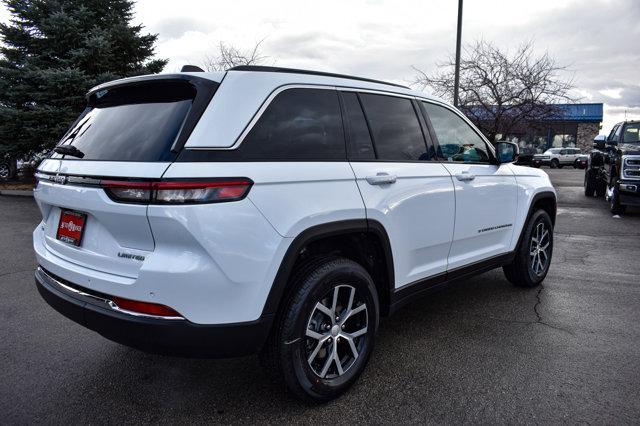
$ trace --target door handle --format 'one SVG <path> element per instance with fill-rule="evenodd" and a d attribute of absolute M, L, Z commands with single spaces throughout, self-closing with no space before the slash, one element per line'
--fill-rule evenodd
<path fill-rule="evenodd" d="M 368 176 L 365 178 L 368 183 L 372 185 L 380 185 L 391 184 L 395 183 L 397 179 L 396 175 L 391 175 L 385 172 L 380 172 L 373 176 Z"/>
<path fill-rule="evenodd" d="M 475 179 L 475 175 L 467 172 L 461 172 L 463 173 L 456 174 L 456 178 L 460 181 L 471 181 Z"/>

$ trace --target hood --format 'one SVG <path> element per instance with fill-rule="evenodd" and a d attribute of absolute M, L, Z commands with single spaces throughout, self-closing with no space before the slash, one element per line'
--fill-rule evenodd
<path fill-rule="evenodd" d="M 630 143 L 624 144 L 624 143 L 618 146 L 618 148 L 619 152 L 623 155 L 640 155 L 640 143 Z"/>

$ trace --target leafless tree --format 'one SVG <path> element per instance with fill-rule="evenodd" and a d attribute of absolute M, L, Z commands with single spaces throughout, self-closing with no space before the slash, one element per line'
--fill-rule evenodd
<path fill-rule="evenodd" d="M 210 72 L 217 71 L 224 71 L 235 66 L 244 65 L 259 65 L 264 63 L 269 58 L 261 53 L 261 46 L 264 39 L 258 42 L 250 49 L 242 49 L 223 42 L 219 42 L 217 54 L 211 55 L 205 55 L 203 62 L 205 69 Z"/>
<path fill-rule="evenodd" d="M 559 109 L 553 104 L 576 101 L 570 94 L 573 87 L 573 80 L 562 80 L 559 75 L 568 68 L 560 65 L 548 53 L 538 56 L 534 55 L 532 42 L 523 43 L 512 53 L 501 50 L 491 43 L 481 40 L 464 48 L 460 64 L 459 107 L 490 140 L 494 141 L 497 134 L 507 135 L 525 123 L 534 123 L 558 117 Z M 436 95 L 449 100 L 453 100 L 454 73 L 455 61 L 452 57 L 445 62 L 438 64 L 438 70 L 433 74 L 428 74 L 414 67 L 416 74 L 413 85 L 422 88 L 428 88 Z"/>

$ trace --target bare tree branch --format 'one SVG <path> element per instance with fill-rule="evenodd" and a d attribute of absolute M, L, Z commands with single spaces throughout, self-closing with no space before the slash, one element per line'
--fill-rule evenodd
<path fill-rule="evenodd" d="M 490 42 L 480 40 L 464 47 L 460 65 L 459 107 L 481 130 L 492 142 L 497 134 L 506 134 L 526 122 L 534 122 L 557 117 L 559 111 L 553 104 L 576 101 L 570 94 L 574 87 L 572 79 L 562 80 L 558 75 L 568 69 L 558 64 L 548 53 L 538 56 L 534 56 L 532 40 L 521 44 L 513 54 L 499 49 Z M 438 64 L 438 70 L 432 75 L 414 67 L 415 77 L 412 85 L 423 89 L 428 88 L 436 95 L 452 101 L 453 93 L 455 61 L 451 56 L 447 61 Z"/>
<path fill-rule="evenodd" d="M 225 42 L 220 42 L 218 46 L 218 51 L 212 55 L 206 54 L 203 60 L 203 65 L 206 71 L 212 72 L 215 71 L 225 71 L 233 67 L 241 65 L 259 65 L 264 63 L 269 58 L 261 53 L 261 46 L 265 39 L 258 41 L 251 49 L 241 49 L 235 46 L 230 45 Z"/>

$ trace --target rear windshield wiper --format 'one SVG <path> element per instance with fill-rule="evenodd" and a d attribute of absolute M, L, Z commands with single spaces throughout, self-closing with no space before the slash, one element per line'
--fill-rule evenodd
<path fill-rule="evenodd" d="M 58 146 L 54 148 L 54 152 L 64 155 L 68 155 L 73 156 L 78 158 L 82 158 L 86 155 L 84 153 L 74 146 L 68 145 L 64 145 L 62 146 Z"/>

